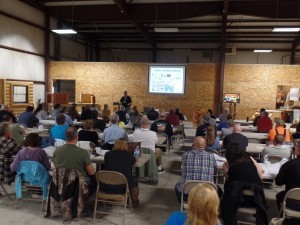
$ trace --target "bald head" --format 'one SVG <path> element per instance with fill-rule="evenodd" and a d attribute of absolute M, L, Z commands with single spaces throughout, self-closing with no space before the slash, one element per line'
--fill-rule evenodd
<path fill-rule="evenodd" d="M 204 138 L 200 136 L 197 137 L 196 136 L 193 142 L 193 145 L 192 146 L 194 150 L 198 149 L 205 150 L 206 148 L 206 142 Z"/>
<path fill-rule="evenodd" d="M 236 133 L 241 133 L 242 131 L 241 125 L 239 124 L 234 124 L 233 128 L 233 132 Z"/>
<path fill-rule="evenodd" d="M 143 128 L 147 128 L 145 129 L 149 128 L 149 123 L 150 125 L 148 117 L 144 116 L 143 116 L 140 121 L 142 129 Z"/>

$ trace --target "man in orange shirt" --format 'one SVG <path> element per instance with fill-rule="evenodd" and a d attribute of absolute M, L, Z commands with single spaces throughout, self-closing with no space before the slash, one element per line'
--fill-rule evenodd
<path fill-rule="evenodd" d="M 274 141 L 275 136 L 279 134 L 284 136 L 285 140 L 283 141 L 288 142 L 290 142 L 290 134 L 289 130 L 284 128 L 284 121 L 280 119 L 279 120 L 275 120 L 275 128 L 271 130 L 270 131 L 268 135 L 269 141 Z"/>

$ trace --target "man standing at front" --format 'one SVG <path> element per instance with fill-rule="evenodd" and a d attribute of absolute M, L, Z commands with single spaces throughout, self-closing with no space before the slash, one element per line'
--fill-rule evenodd
<path fill-rule="evenodd" d="M 127 91 L 124 91 L 124 96 L 121 97 L 120 101 L 123 107 L 124 106 L 125 108 L 127 113 L 129 112 L 132 102 L 132 101 L 131 97 L 127 95 Z"/>
<path fill-rule="evenodd" d="M 214 174 L 217 168 L 216 162 L 213 154 L 209 153 L 205 151 L 206 147 L 206 142 L 204 138 L 199 136 L 193 140 L 192 150 L 185 152 L 182 156 L 182 176 L 180 181 L 175 186 L 175 191 L 177 196 L 178 202 L 181 202 L 181 196 L 182 188 L 185 183 L 190 180 L 196 180 L 214 182 Z M 185 194 L 184 198 L 186 199 L 189 197 Z"/>
<path fill-rule="evenodd" d="M 156 132 L 149 130 L 150 122 L 149 124 L 149 120 L 145 115 L 141 120 L 141 129 L 136 129 L 132 135 L 132 138 L 133 142 L 141 142 L 141 147 L 144 148 L 148 148 L 154 151 L 156 156 L 156 162 L 158 169 L 158 173 L 160 174 L 164 173 L 164 169 L 161 167 L 162 161 L 162 152 L 160 148 L 155 148 L 156 143 L 158 142 L 158 138 Z"/>
<path fill-rule="evenodd" d="M 69 127 L 66 132 L 66 144 L 62 146 L 57 148 L 54 152 L 52 160 L 55 166 L 56 167 L 60 167 L 72 169 L 77 169 L 85 178 L 87 182 L 89 189 L 90 194 L 94 192 L 97 186 L 95 178 L 95 172 L 90 159 L 90 156 L 87 151 L 83 149 L 76 146 L 78 139 L 78 135 L 76 127 Z"/>

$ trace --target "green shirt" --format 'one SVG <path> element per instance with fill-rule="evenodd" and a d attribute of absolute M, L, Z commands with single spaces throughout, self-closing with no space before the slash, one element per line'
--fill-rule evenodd
<path fill-rule="evenodd" d="M 83 176 L 87 177 L 86 168 L 87 166 L 91 165 L 90 155 L 87 151 L 72 144 L 66 144 L 62 146 L 57 148 L 54 152 L 52 160 L 56 168 L 57 167 L 61 167 L 73 169 L 77 169 Z"/>
<path fill-rule="evenodd" d="M 9 124 L 9 126 L 13 134 L 13 136 L 17 143 L 20 148 L 23 144 L 24 138 L 23 134 L 24 132 L 23 128 L 17 124 Z"/>

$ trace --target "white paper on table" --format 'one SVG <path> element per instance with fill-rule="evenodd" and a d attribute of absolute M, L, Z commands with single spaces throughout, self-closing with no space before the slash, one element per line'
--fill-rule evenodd
<path fill-rule="evenodd" d="M 222 157 L 221 157 L 218 155 L 214 153 L 214 157 L 216 161 L 226 162 L 227 161 L 226 158 Z"/>
<path fill-rule="evenodd" d="M 48 156 L 52 157 L 56 148 L 55 146 L 49 146 L 45 148 L 43 148 Z"/>

